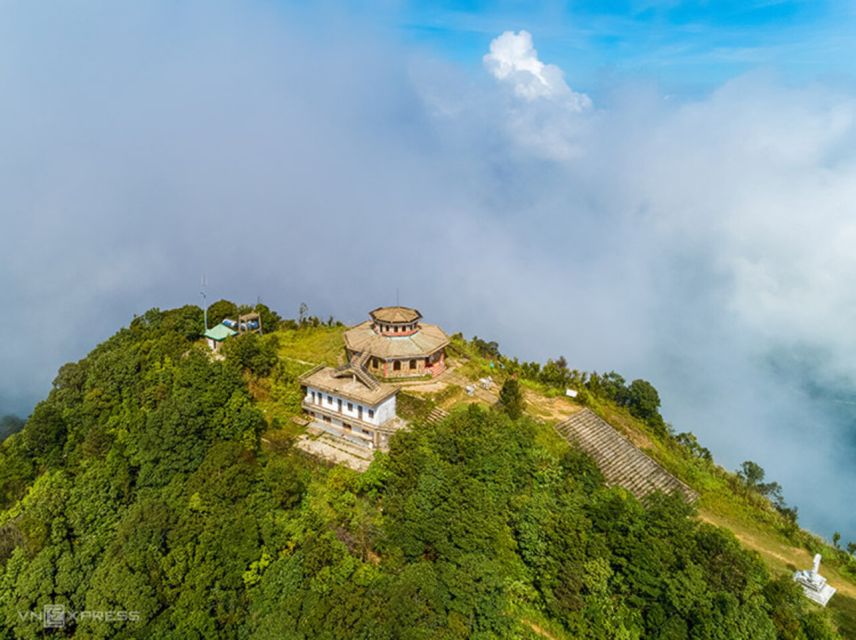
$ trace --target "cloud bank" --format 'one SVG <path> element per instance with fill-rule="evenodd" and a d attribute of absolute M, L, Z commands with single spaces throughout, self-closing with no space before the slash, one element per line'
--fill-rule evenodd
<path fill-rule="evenodd" d="M 303 300 L 313 312 L 356 323 L 372 307 L 401 299 L 449 329 L 497 339 L 505 351 L 530 360 L 565 355 L 573 366 L 648 378 L 662 391 L 665 416 L 680 430 L 694 430 L 726 466 L 756 459 L 800 507 L 803 522 L 828 536 L 834 528 L 856 540 L 856 518 L 850 508 L 854 471 L 856 353 L 853 239 L 856 234 L 856 102 L 852 93 L 821 85 L 793 87 L 761 74 L 738 78 L 697 99 L 666 98 L 655 87 L 610 83 L 592 98 L 571 89 L 560 69 L 538 58 L 530 33 L 505 32 L 492 41 L 479 74 L 393 40 L 352 16 L 297 12 L 256 4 L 230 8 L 156 2 L 121 11 L 108 3 L 64 10 L 9 3 L 0 22 L 0 171 L 0 290 L 16 339 L 0 341 L 0 411 L 23 410 L 44 393 L 59 364 L 75 359 L 145 308 L 198 302 L 199 276 L 207 274 L 210 296 L 265 302 L 291 316 Z"/>

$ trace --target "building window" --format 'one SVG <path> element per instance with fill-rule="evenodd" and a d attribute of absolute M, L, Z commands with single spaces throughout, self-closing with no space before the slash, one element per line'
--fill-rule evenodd
<path fill-rule="evenodd" d="M 352 429 L 351 425 L 347 423 L 343 423 L 343 428 L 347 431 L 351 431 Z"/>
<path fill-rule="evenodd" d="M 397 360 L 393 362 L 395 363 L 394 364 L 393 367 L 394 371 L 400 371 L 401 369 L 401 362 Z"/>
<path fill-rule="evenodd" d="M 369 408 L 368 413 L 369 418 L 374 418 L 374 410 Z"/>
<path fill-rule="evenodd" d="M 313 404 L 315 401 L 315 397 L 316 395 L 314 391 L 312 391 L 311 393 L 311 397 Z"/>
<path fill-rule="evenodd" d="M 412 370 L 416 370 L 417 368 L 417 361 L 416 359 L 412 359 L 410 362 L 410 369 Z"/>
<path fill-rule="evenodd" d="M 371 435 L 371 431 L 366 429 L 362 429 L 362 433 L 367 435 Z"/>
<path fill-rule="evenodd" d="M 326 423 L 331 423 L 331 419 L 330 417 L 325 415 L 324 417 L 323 415 L 323 421 Z"/>
<path fill-rule="evenodd" d="M 377 357 L 373 357 L 372 360 L 372 365 L 374 368 L 378 368 L 379 366 L 379 361 Z"/>
<path fill-rule="evenodd" d="M 353 411 L 353 403 L 349 402 L 348 405 L 348 411 Z"/>
<path fill-rule="evenodd" d="M 329 395 L 327 397 L 328 404 L 333 404 L 333 397 Z"/>

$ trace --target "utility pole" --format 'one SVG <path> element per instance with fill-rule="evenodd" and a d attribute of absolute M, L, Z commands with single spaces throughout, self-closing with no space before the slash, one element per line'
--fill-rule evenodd
<path fill-rule="evenodd" d="M 201 289 L 200 293 L 202 300 L 203 309 L 204 315 L 204 321 L 205 331 L 208 331 L 207 310 L 207 305 L 206 286 L 207 284 L 205 275 L 203 274 L 201 278 Z"/>

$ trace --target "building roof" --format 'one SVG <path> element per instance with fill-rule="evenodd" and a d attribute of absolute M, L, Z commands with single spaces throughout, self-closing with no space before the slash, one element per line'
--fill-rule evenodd
<path fill-rule="evenodd" d="M 411 308 L 399 306 L 392 306 L 388 307 L 379 307 L 370 312 L 370 315 L 374 320 L 387 323 L 410 323 L 420 319 L 422 316 L 418 310 Z"/>
<path fill-rule="evenodd" d="M 222 324 L 219 324 L 206 330 L 204 334 L 205 337 L 218 341 L 222 341 L 229 337 L 236 335 L 237 332 Z"/>
<path fill-rule="evenodd" d="M 362 353 L 368 351 L 371 355 L 384 359 L 422 357 L 429 356 L 448 344 L 449 340 L 446 334 L 436 325 L 421 323 L 418 330 L 414 334 L 403 336 L 390 336 L 378 334 L 372 327 L 372 321 L 366 321 L 344 332 L 344 343 L 349 350 Z"/>
<path fill-rule="evenodd" d="M 344 375 L 331 367 L 325 367 L 311 371 L 300 378 L 302 384 L 335 394 L 347 399 L 351 399 L 371 406 L 375 406 L 398 391 L 398 387 L 384 383 L 378 383 L 375 388 L 371 389 L 355 375 Z"/>

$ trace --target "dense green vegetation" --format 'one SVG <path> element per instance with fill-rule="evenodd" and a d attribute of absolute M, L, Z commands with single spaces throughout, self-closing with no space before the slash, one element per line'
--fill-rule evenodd
<path fill-rule="evenodd" d="M 3 415 L 0 419 L 0 442 L 9 435 L 18 431 L 23 427 L 24 421 L 17 416 L 9 414 L 10 415 Z"/>
<path fill-rule="evenodd" d="M 593 462 L 575 450 L 542 445 L 543 426 L 518 412 L 523 399 L 517 381 L 505 387 L 501 409 L 466 406 L 438 424 L 419 424 L 393 438 L 390 454 L 379 456 L 365 474 L 326 467 L 285 446 L 261 447 L 260 436 L 280 404 L 286 416 L 294 407 L 298 373 L 306 368 L 299 347 L 284 355 L 284 345 L 297 345 L 302 332 L 325 355 L 337 334 L 334 324 L 302 318 L 269 337 L 244 336 L 227 343 L 224 360 L 213 358 L 198 339 L 202 310 L 188 307 L 167 312 L 150 310 L 80 361 L 61 368 L 49 397 L 38 405 L 23 429 L 0 444 L 0 633 L 31 639 L 43 635 L 41 624 L 21 614 L 56 602 L 73 611 L 134 612 L 134 620 L 70 620 L 62 634 L 84 638 L 375 638 L 380 639 L 535 638 L 546 632 L 557 638 L 834 639 L 824 613 L 810 607 L 790 579 L 772 579 L 758 557 L 743 550 L 731 534 L 693 518 L 686 504 L 660 495 L 643 505 L 621 489 L 605 487 Z M 622 409 L 646 421 L 659 403 L 646 387 L 638 385 Z"/>

